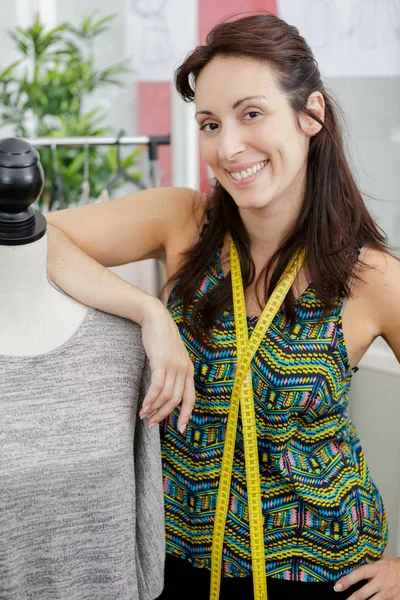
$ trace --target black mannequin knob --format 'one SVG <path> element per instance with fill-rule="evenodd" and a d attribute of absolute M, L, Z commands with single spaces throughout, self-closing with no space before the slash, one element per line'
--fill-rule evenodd
<path fill-rule="evenodd" d="M 18 138 L 6 138 L 0 140 L 0 245 L 18 245 L 31 243 L 41 238 L 46 232 L 46 220 L 43 215 L 30 206 L 37 200 L 41 193 L 44 185 L 44 175 L 38 152 L 26 141 Z"/>

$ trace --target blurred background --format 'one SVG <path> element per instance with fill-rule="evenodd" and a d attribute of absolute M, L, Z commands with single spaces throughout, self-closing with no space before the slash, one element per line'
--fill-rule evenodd
<path fill-rule="evenodd" d="M 191 48 L 203 42 L 208 31 L 223 17 L 247 10 L 270 10 L 298 27 L 313 49 L 326 84 L 343 108 L 348 152 L 360 186 L 371 209 L 398 255 L 400 239 L 400 0 L 217 0 L 51 0 L 0 0 L 0 137 L 15 135 L 36 141 L 46 175 L 46 186 L 38 207 L 44 212 L 91 202 L 102 201 L 152 185 L 173 185 L 207 188 L 207 173 L 199 158 L 197 133 L 192 106 L 182 103 L 173 89 L 173 71 Z M 400 367 L 385 343 L 379 339 L 368 352 L 353 380 L 351 409 L 374 478 L 383 495 L 388 510 L 390 525 L 389 554 L 400 555 Z M 128 280 L 151 293 L 157 293 L 158 270 L 153 260 L 114 269 Z M 84 138 L 80 146 L 63 145 L 63 140 L 71 136 Z M 108 144 L 98 144 L 105 137 Z"/>

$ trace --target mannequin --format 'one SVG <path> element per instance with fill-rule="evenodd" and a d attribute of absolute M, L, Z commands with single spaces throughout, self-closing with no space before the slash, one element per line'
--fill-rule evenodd
<path fill-rule="evenodd" d="M 14 355 L 33 355 L 49 351 L 61 344 L 72 335 L 82 322 L 87 313 L 87 307 L 79 303 L 52 286 L 47 277 L 46 265 L 47 261 L 47 246 L 46 223 L 43 217 L 35 212 L 25 201 L 35 201 L 43 189 L 43 173 L 39 160 L 38 153 L 25 142 L 17 139 L 5 139 L 0 144 L 0 167 L 2 174 L 0 200 L 0 209 L 2 213 L 0 217 L 0 315 L 0 353 Z M 14 180 L 24 177 L 24 188 L 29 182 L 31 191 L 28 199 L 24 198 L 21 183 L 19 195 L 15 194 L 16 189 L 9 179 L 9 172 Z M 25 213 L 19 213 L 19 219 L 15 219 L 15 207 L 19 202 Z"/>
<path fill-rule="evenodd" d="M 14 138 L 0 140 L 0 589 L 0 599 L 9 600 L 36 598 L 66 600 L 112 599 L 119 600 L 154 600 L 162 591 L 164 550 L 163 505 L 158 430 L 151 430 L 137 417 L 150 377 L 138 324 L 81 305 L 54 286 L 47 278 L 47 239 L 45 218 L 31 206 L 41 192 L 44 180 L 38 154 L 27 142 Z"/>
<path fill-rule="evenodd" d="M 38 240 L 29 244 L 14 246 L 0 246 L 0 353 L 17 356 L 39 354 L 50 351 L 64 343 L 80 326 L 87 314 L 88 308 L 55 288 L 48 280 L 46 271 L 47 251 L 47 234 Z"/>

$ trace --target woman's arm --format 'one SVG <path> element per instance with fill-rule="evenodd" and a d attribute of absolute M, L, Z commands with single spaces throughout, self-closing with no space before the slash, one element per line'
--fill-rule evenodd
<path fill-rule="evenodd" d="M 188 422 L 194 402 L 193 367 L 175 324 L 167 310 L 159 300 L 123 280 L 105 267 L 127 263 L 147 258 L 165 259 L 171 246 L 177 246 L 178 235 L 181 249 L 193 241 L 196 225 L 197 211 L 192 190 L 170 188 L 165 190 L 150 190 L 106 203 L 64 210 L 48 216 L 49 228 L 49 277 L 61 288 L 80 302 L 110 313 L 138 322 L 142 328 L 142 338 L 152 371 L 152 383 L 144 402 L 142 416 L 157 411 L 149 420 L 149 426 L 159 422 L 182 401 L 181 413 L 178 425 L 181 430 Z"/>
<path fill-rule="evenodd" d="M 369 284 L 370 313 L 376 324 L 377 334 L 383 337 L 395 354 L 400 363 L 400 261 L 391 255 L 370 251 L 370 264 L 373 268 L 368 272 Z"/>
<path fill-rule="evenodd" d="M 200 218 L 204 197 L 190 189 L 184 188 L 157 188 L 138 192 L 119 199 L 54 212 L 46 216 L 48 223 L 63 231 L 79 248 L 102 265 L 108 267 L 116 266 L 151 258 L 166 261 L 166 253 L 170 248 L 178 246 L 178 241 L 182 248 L 190 246 L 196 233 L 196 219 Z M 57 265 L 53 264 L 52 268 L 57 269 Z"/>
<path fill-rule="evenodd" d="M 158 299 L 130 284 L 92 258 L 77 246 L 63 231 L 49 224 L 49 246 L 48 269 L 50 278 L 68 294 L 82 303 L 106 312 L 130 319 L 140 324 L 145 316 L 147 311 L 151 311 L 154 305 L 161 303 Z"/>

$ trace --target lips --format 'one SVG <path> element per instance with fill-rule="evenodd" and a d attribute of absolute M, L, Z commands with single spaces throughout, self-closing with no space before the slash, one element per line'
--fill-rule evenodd
<path fill-rule="evenodd" d="M 247 179 L 253 176 L 265 168 L 265 167 L 269 162 L 269 160 L 265 160 L 253 164 L 253 165 L 241 170 L 230 171 L 230 175 L 234 180 L 239 181 Z"/>

